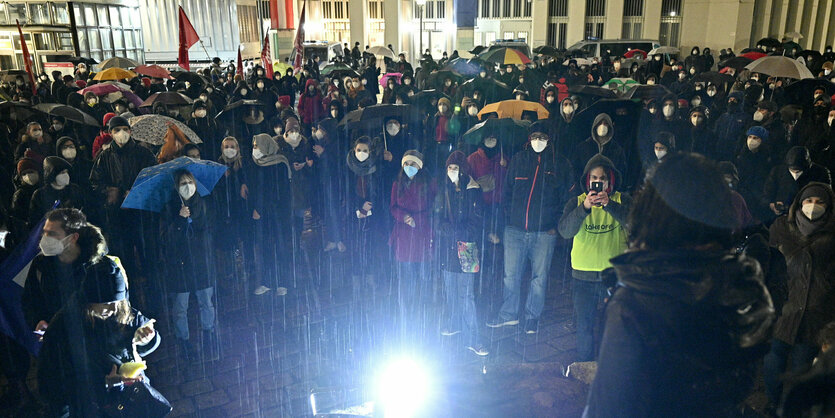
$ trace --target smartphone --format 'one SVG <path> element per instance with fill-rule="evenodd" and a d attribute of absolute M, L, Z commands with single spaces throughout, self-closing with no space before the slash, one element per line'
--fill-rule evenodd
<path fill-rule="evenodd" d="M 598 182 L 591 182 L 591 191 L 597 192 L 599 193 L 603 191 L 603 182 L 602 182 L 596 181 Z"/>
<path fill-rule="evenodd" d="M 32 332 L 35 334 L 41 336 L 45 335 L 45 331 L 43 330 L 36 330 Z"/>

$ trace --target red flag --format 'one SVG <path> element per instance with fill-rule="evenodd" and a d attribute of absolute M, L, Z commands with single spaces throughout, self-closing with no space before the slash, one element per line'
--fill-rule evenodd
<path fill-rule="evenodd" d="M 267 78 L 273 79 L 273 68 L 271 55 L 270 48 L 269 38 L 269 34 L 265 34 L 263 47 L 261 53 L 261 59 Z"/>
<path fill-rule="evenodd" d="M 302 66 L 303 52 L 303 48 L 302 48 L 305 36 L 304 31 L 306 1 L 303 5 L 296 36 L 294 43 L 294 48 L 295 56 L 293 65 L 295 73 L 296 72 L 300 71 Z"/>
<path fill-rule="evenodd" d="M 241 76 L 243 78 L 244 75 L 243 70 L 243 65 L 240 46 L 239 46 L 237 54 L 236 74 Z"/>
<path fill-rule="evenodd" d="M 33 74 L 31 58 L 28 49 L 21 27 L 18 20 L 16 18 L 17 27 L 19 32 L 21 44 L 22 53 L 26 72 L 27 72 L 33 95 L 37 97 L 37 92 L 34 75 Z"/>
<path fill-rule="evenodd" d="M 179 45 L 178 64 L 187 71 L 190 70 L 188 50 L 191 46 L 198 42 L 200 38 L 188 18 L 181 5 L 179 8 L 179 17 L 178 21 L 179 27 Z"/>

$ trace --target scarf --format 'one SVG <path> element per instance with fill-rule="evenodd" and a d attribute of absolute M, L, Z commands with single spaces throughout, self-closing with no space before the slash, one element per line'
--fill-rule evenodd
<path fill-rule="evenodd" d="M 827 216 L 825 215 L 820 217 L 818 220 L 814 221 L 809 220 L 799 209 L 796 214 L 796 224 L 800 232 L 804 237 L 808 237 L 817 231 L 826 224 Z"/>
<path fill-rule="evenodd" d="M 376 165 L 376 160 L 373 155 L 369 155 L 369 158 L 362 162 L 361 162 L 356 158 L 355 154 L 352 149 L 348 154 L 346 159 L 349 169 L 356 175 L 362 177 L 375 173 L 377 168 Z"/>
<path fill-rule="evenodd" d="M 273 138 L 266 134 L 258 134 L 253 138 L 258 148 L 264 155 L 261 159 L 255 159 L 253 155 L 253 160 L 257 166 L 265 167 L 283 163 L 287 166 L 289 172 L 289 160 L 283 155 L 278 153 L 278 146 Z"/>

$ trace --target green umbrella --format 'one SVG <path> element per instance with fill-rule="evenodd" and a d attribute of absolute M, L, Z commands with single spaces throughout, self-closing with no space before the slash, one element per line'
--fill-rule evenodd
<path fill-rule="evenodd" d="M 606 87 L 617 92 L 617 93 L 622 94 L 628 91 L 632 86 L 640 84 L 636 80 L 629 78 L 612 78 L 606 83 Z"/>

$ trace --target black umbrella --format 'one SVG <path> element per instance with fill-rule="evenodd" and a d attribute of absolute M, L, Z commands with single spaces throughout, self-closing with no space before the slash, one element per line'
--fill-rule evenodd
<path fill-rule="evenodd" d="M 719 68 L 725 67 L 729 67 L 733 68 L 737 71 L 740 71 L 753 61 L 749 58 L 740 56 L 736 56 L 725 60 L 719 63 Z"/>
<path fill-rule="evenodd" d="M 191 84 L 196 84 L 209 85 L 212 83 L 203 76 L 193 72 L 185 72 L 176 72 L 172 73 L 176 81 L 184 82 L 188 82 Z"/>
<path fill-rule="evenodd" d="M 694 82 L 705 82 L 713 84 L 719 86 L 721 86 L 727 90 L 726 85 L 729 86 L 733 84 L 736 80 L 733 76 L 726 74 L 713 71 L 708 72 L 700 73 L 695 76 L 692 80 Z"/>
<path fill-rule="evenodd" d="M 336 78 L 341 79 L 347 76 L 352 77 L 359 77 L 359 74 L 354 70 L 348 66 L 344 64 L 331 64 L 326 66 L 321 70 L 320 74 L 323 76 L 329 77 L 332 79 Z"/>
<path fill-rule="evenodd" d="M 663 97 L 672 93 L 665 86 L 656 84 L 657 85 L 637 85 L 633 86 L 624 94 L 622 98 L 627 99 L 637 99 L 644 100 Z"/>
<path fill-rule="evenodd" d="M 819 79 L 805 79 L 796 81 L 789 84 L 784 88 L 785 95 L 788 103 L 799 104 L 812 103 L 813 94 L 815 89 L 820 88 L 825 89 L 827 96 L 832 96 L 835 92 L 835 84 L 832 83 L 825 79 L 817 78 Z"/>
<path fill-rule="evenodd" d="M 478 46 L 476 46 L 470 50 L 468 52 L 474 55 L 478 55 L 479 54 L 487 49 L 487 47 L 480 45 Z"/>
<path fill-rule="evenodd" d="M 86 125 L 97 127 L 101 127 L 101 124 L 88 114 L 74 107 L 55 103 L 44 103 L 33 106 L 34 109 L 49 115 L 60 116 L 68 120 Z"/>
<path fill-rule="evenodd" d="M 431 73 L 427 79 L 428 86 L 439 88 L 443 86 L 444 81 L 448 78 L 455 82 L 460 82 L 464 77 L 460 74 L 454 71 L 450 70 L 442 70 Z"/>
<path fill-rule="evenodd" d="M 614 90 L 606 88 L 594 86 L 586 85 L 577 85 L 569 87 L 568 91 L 575 94 L 595 97 L 609 99 L 614 99 L 619 98 L 617 94 Z"/>
<path fill-rule="evenodd" d="M 561 55 L 560 51 L 556 47 L 546 45 L 542 45 L 533 49 L 533 53 L 550 56 L 557 57 Z"/>
<path fill-rule="evenodd" d="M 154 93 L 143 102 L 140 107 L 151 107 L 158 103 L 166 105 L 181 106 L 193 104 L 193 102 L 190 98 L 180 93 L 167 91 L 169 92 L 164 92 Z"/>
<path fill-rule="evenodd" d="M 410 98 L 412 105 L 422 108 L 431 104 L 432 99 L 439 99 L 443 97 L 448 98 L 446 99 L 451 100 L 451 98 L 442 92 L 436 89 L 430 89 L 426 90 L 422 90 L 415 94 Z"/>
<path fill-rule="evenodd" d="M 818 60 L 822 58 L 822 54 L 818 51 L 812 50 L 802 50 L 804 51 L 800 51 L 797 55 L 799 57 L 803 57 L 806 61 L 808 65 L 811 61 L 813 61 Z"/>
<path fill-rule="evenodd" d="M 351 128 L 361 125 L 371 125 L 376 123 L 382 126 L 383 121 L 394 117 L 403 123 L 409 123 L 418 119 L 419 117 L 411 105 L 383 104 L 378 104 L 349 112 L 339 123 L 340 126 L 347 126 Z"/>
<path fill-rule="evenodd" d="M 87 65 L 94 65 L 99 63 L 95 59 L 84 57 L 76 57 L 75 56 L 62 60 L 64 61 L 72 63 L 77 66 L 79 63 L 83 63 Z"/>
<path fill-rule="evenodd" d="M 8 117 L 8 115 L 15 114 L 17 120 L 24 120 L 30 117 L 33 113 L 31 104 L 26 102 L 6 101 L 0 101 L 0 117 Z"/>
<path fill-rule="evenodd" d="M 482 77 L 468 80 L 460 85 L 462 91 L 470 95 L 476 89 L 480 90 L 485 96 L 485 103 L 490 103 L 511 98 L 512 93 L 512 89 L 503 82 L 490 78 L 482 79 Z"/>
<path fill-rule="evenodd" d="M 238 100 L 238 101 L 228 104 L 214 119 L 219 120 L 230 115 L 233 115 L 241 110 L 247 110 L 253 107 L 262 107 L 265 105 L 257 100 Z"/>
<path fill-rule="evenodd" d="M 462 135 L 465 142 L 471 145 L 476 145 L 482 142 L 483 138 L 493 136 L 500 140 L 505 148 L 512 148 L 521 145 L 519 142 L 524 142 L 527 138 L 527 134 L 532 122 L 508 118 L 490 118 L 475 125 Z"/>
<path fill-rule="evenodd" d="M 763 38 L 756 42 L 757 47 L 758 46 L 763 46 L 767 48 L 778 48 L 784 45 L 783 44 L 783 43 L 773 38 Z"/>
<path fill-rule="evenodd" d="M 478 60 L 460 58 L 460 57 L 449 61 L 441 70 L 449 70 L 461 75 L 475 76 L 484 68 L 483 63 Z"/>

